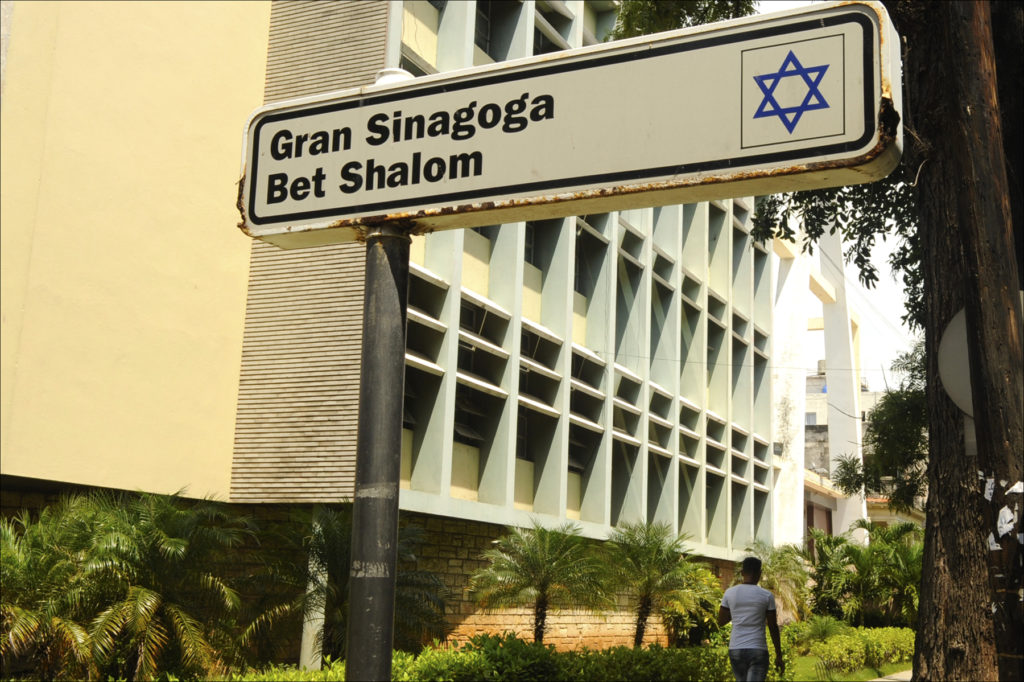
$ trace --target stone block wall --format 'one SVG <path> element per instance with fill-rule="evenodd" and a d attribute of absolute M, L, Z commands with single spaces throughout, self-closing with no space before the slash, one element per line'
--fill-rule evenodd
<path fill-rule="evenodd" d="M 416 567 L 439 574 L 449 592 L 447 606 L 447 621 L 451 630 L 449 639 L 458 643 L 478 634 L 512 631 L 524 639 L 533 640 L 533 612 L 530 608 L 507 609 L 490 612 L 483 610 L 472 601 L 468 593 L 470 574 L 486 565 L 481 556 L 506 529 L 501 526 L 478 522 L 416 514 L 403 515 L 404 522 L 417 525 L 425 530 L 425 541 Z M 587 611 L 549 611 L 544 641 L 560 650 L 583 647 L 600 648 L 621 645 L 632 646 L 636 618 L 621 598 L 617 609 L 600 614 Z M 659 617 L 655 615 L 649 619 L 644 642 L 667 644 L 667 635 Z"/>

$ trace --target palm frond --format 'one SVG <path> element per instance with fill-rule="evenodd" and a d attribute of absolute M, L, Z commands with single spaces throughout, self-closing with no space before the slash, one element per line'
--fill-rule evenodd
<path fill-rule="evenodd" d="M 122 631 L 129 618 L 128 603 L 121 601 L 112 605 L 99 614 L 91 624 L 91 630 L 93 645 L 98 658 L 105 659 L 112 653 L 116 645 L 117 637 Z"/>
<path fill-rule="evenodd" d="M 156 620 L 150 620 L 138 634 L 136 651 L 137 661 L 135 671 L 135 678 L 141 680 L 149 680 L 153 678 L 157 670 L 157 659 L 163 651 L 168 641 L 168 634 L 165 628 Z"/>
<path fill-rule="evenodd" d="M 196 666 L 205 669 L 214 657 L 214 651 L 204 636 L 201 624 L 177 605 L 167 603 L 163 607 L 181 650 L 184 662 L 188 666 Z"/>
<path fill-rule="evenodd" d="M 0 622 L 2 626 L 0 645 L 0 655 L 9 652 L 19 655 L 24 653 L 31 647 L 37 643 L 41 627 L 41 619 L 39 614 L 12 604 L 3 604 L 0 608 Z"/>

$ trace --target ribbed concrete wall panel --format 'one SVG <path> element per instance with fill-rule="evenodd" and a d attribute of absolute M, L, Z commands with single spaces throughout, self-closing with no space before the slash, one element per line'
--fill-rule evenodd
<path fill-rule="evenodd" d="M 270 102 L 373 83 L 375 73 L 384 66 L 385 38 L 389 3 L 360 1 L 325 2 L 318 0 L 280 0 L 273 3 L 264 101 Z"/>
<path fill-rule="evenodd" d="M 351 498 L 354 483 L 365 249 L 361 243 L 286 252 L 261 242 L 253 242 L 235 438 L 231 498 L 240 502 L 314 502 Z M 270 102 L 369 84 L 384 65 L 388 8 L 387 2 L 279 0 L 272 7 L 264 101 Z"/>
<path fill-rule="evenodd" d="M 357 244 L 288 252 L 257 241 L 253 246 L 237 420 L 232 485 L 232 500 L 268 502 L 299 501 L 328 501 L 351 497 L 354 476 L 357 423 L 364 248 Z"/>

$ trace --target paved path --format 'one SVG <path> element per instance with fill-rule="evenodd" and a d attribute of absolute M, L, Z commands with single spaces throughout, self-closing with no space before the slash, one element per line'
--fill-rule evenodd
<path fill-rule="evenodd" d="M 907 670 L 898 672 L 885 676 L 871 682 L 893 682 L 897 681 L 904 682 L 911 680 L 912 674 L 912 668 Z"/>

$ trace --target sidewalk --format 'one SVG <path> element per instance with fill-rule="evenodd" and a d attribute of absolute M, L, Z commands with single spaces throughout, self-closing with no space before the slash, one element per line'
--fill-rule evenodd
<path fill-rule="evenodd" d="M 872 681 L 873 682 L 880 682 L 884 681 L 889 682 L 893 682 L 897 681 L 904 682 L 911 680 L 912 674 L 912 669 L 908 669 L 908 670 L 897 672 Z"/>

